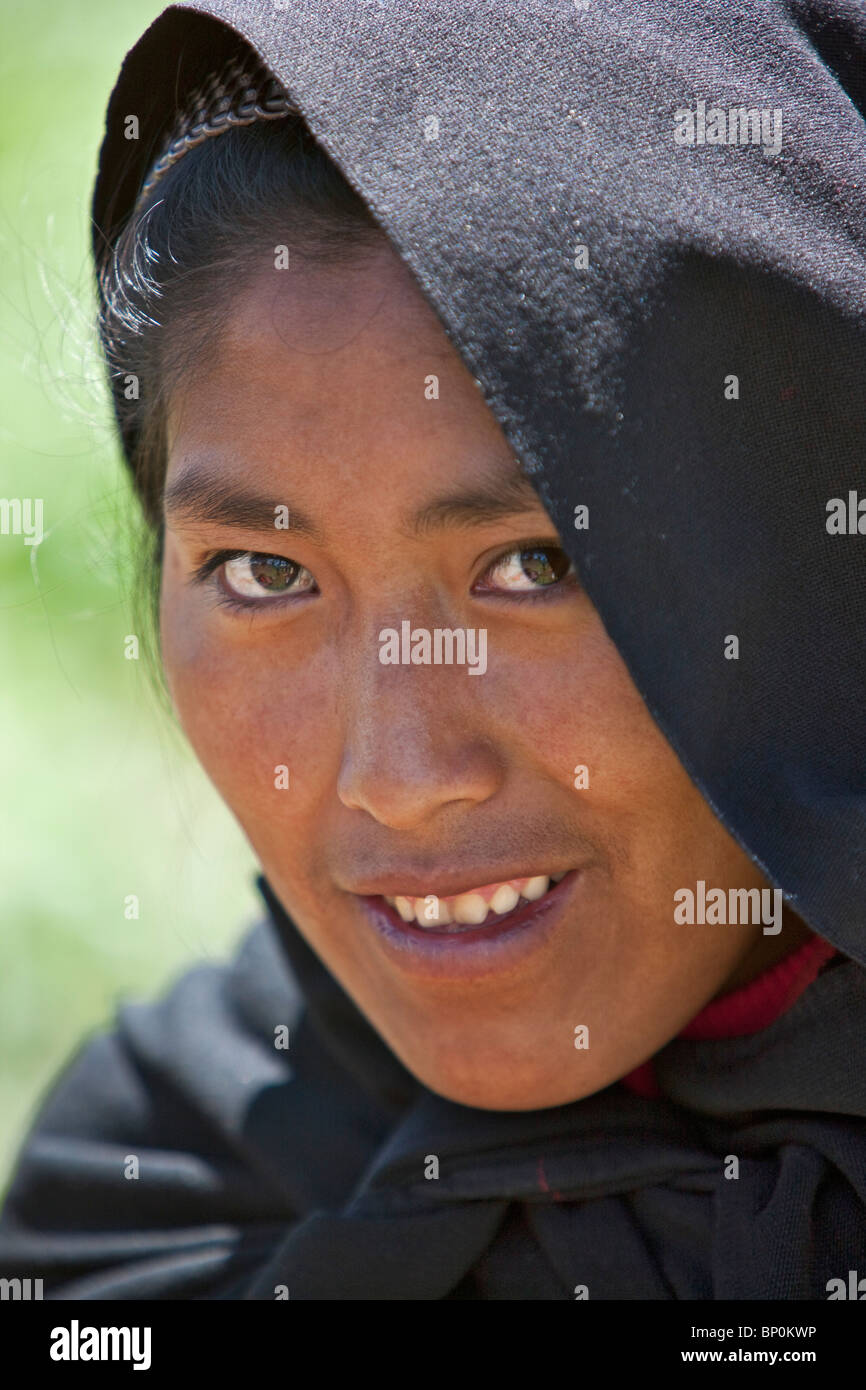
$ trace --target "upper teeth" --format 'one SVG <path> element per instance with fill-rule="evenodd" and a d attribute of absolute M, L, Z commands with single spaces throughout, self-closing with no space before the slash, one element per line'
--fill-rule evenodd
<path fill-rule="evenodd" d="M 420 897 L 399 895 L 385 899 L 399 914 L 405 922 L 417 922 L 419 926 L 433 927 L 455 923 L 465 925 L 481 925 L 489 913 L 501 914 L 513 911 L 521 897 L 527 901 L 537 900 L 547 892 L 551 882 L 557 883 L 564 877 L 562 873 L 554 876 L 542 875 L 494 884 L 453 896 L 424 895 Z"/>

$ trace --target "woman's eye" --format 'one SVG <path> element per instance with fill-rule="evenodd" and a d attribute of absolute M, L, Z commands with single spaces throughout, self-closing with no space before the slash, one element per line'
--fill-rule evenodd
<path fill-rule="evenodd" d="M 489 567 L 482 578 L 482 588 L 515 593 L 534 592 L 560 584 L 565 579 L 574 576 L 574 569 L 569 558 L 561 548 L 554 545 L 544 544 L 518 548 L 502 556 Z"/>
<path fill-rule="evenodd" d="M 309 571 L 292 561 L 279 556 L 247 552 L 233 555 L 221 562 L 225 586 L 231 594 L 248 601 L 263 601 L 270 597 L 307 592 L 315 588 L 315 580 Z"/>

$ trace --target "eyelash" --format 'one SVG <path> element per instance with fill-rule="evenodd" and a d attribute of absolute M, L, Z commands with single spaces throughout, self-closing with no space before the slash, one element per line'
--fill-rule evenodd
<path fill-rule="evenodd" d="M 551 585 L 525 591 L 487 590 L 484 597 L 534 602 L 540 599 L 550 601 L 551 594 L 561 595 L 564 589 L 576 587 L 577 579 L 573 565 L 569 564 L 568 572 Z M 221 550 L 208 557 L 193 573 L 193 582 L 207 584 L 221 566 L 232 560 L 248 556 L 258 559 L 286 559 L 264 552 L 254 552 L 247 550 Z M 563 548 L 546 539 L 528 540 L 503 550 L 488 563 L 479 580 L 493 571 L 512 555 L 535 550 L 542 550 L 552 555 L 565 556 Z M 215 591 L 215 601 L 222 607 L 247 613 L 266 607 L 279 606 L 278 599 L 269 604 L 241 599 L 220 588 L 218 583 L 210 585 Z M 315 589 L 303 591 L 300 597 L 319 592 Z M 287 593 L 286 602 L 294 597 Z"/>

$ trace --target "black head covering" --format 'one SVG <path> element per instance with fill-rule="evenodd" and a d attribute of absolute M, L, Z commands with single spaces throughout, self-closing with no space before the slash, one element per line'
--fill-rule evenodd
<path fill-rule="evenodd" d="M 45 1278 L 49 1297 L 482 1299 L 615 1298 L 826 1298 L 829 1281 L 866 1266 L 866 700 L 866 534 L 829 534 L 827 501 L 866 495 L 863 446 L 866 415 L 866 9 L 852 1 L 590 0 L 587 10 L 562 0 L 405 0 L 398 5 L 330 0 L 216 0 L 166 9 L 129 54 L 112 98 L 94 201 L 94 249 L 115 236 L 185 94 L 246 39 L 264 59 L 407 261 L 541 493 L 642 696 L 709 803 L 810 925 L 844 952 L 779 1019 L 756 1035 L 712 1041 L 673 1040 L 654 1058 L 662 1098 L 642 1099 L 617 1084 L 568 1106 L 515 1114 L 473 1110 L 436 1097 L 409 1074 L 310 949 L 262 879 L 270 920 L 250 934 L 231 966 L 197 966 L 159 1004 L 126 1006 L 114 1033 L 85 1047 L 49 1099 L 25 1147 L 0 1227 L 3 1272 Z M 676 143 L 676 113 L 699 104 L 782 112 L 782 146 Z M 119 1179 L 128 1153 L 140 1155 L 141 1181 Z M 277 1024 L 291 1025 L 291 1051 L 274 1052 Z M 124 140 L 127 114 L 140 115 L 141 140 Z M 438 115 L 440 137 L 425 142 L 422 122 Z M 577 505 L 589 507 L 589 530 L 571 524 Z M 723 657 L 728 636 L 739 637 L 739 660 Z"/>
<path fill-rule="evenodd" d="M 732 6 L 728 0 L 591 0 L 586 9 L 565 0 L 491 0 L 468 7 L 457 0 L 353 1 L 214 0 L 169 6 L 129 53 L 111 98 L 93 203 L 94 250 L 101 252 L 127 217 L 144 174 L 189 92 L 244 39 L 259 53 L 411 268 L 543 498 L 589 594 L 653 716 L 713 810 L 814 931 L 866 965 L 866 8 L 853 0 L 780 0 Z M 766 112 L 765 143 L 683 145 L 674 136 L 699 105 Z M 857 534 L 829 534 L 827 504 L 855 493 L 864 503 Z M 127 114 L 139 115 L 140 139 L 125 139 Z M 588 507 L 589 529 L 574 528 L 578 505 Z M 438 117 L 439 138 L 425 140 L 424 121 Z M 738 660 L 724 655 L 730 636 L 739 640 Z M 768 137 L 781 116 L 781 148 Z"/>

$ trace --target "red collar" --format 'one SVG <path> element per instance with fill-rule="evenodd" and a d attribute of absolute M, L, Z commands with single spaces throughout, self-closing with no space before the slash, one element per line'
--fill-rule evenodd
<path fill-rule="evenodd" d="M 708 1040 L 742 1036 L 760 1031 L 789 1009 L 837 950 L 822 938 L 813 935 L 803 945 L 745 985 L 713 1000 L 684 1027 L 676 1037 L 691 1040 Z M 628 1089 L 643 1096 L 656 1097 L 662 1094 L 655 1077 L 651 1058 L 620 1080 Z"/>

